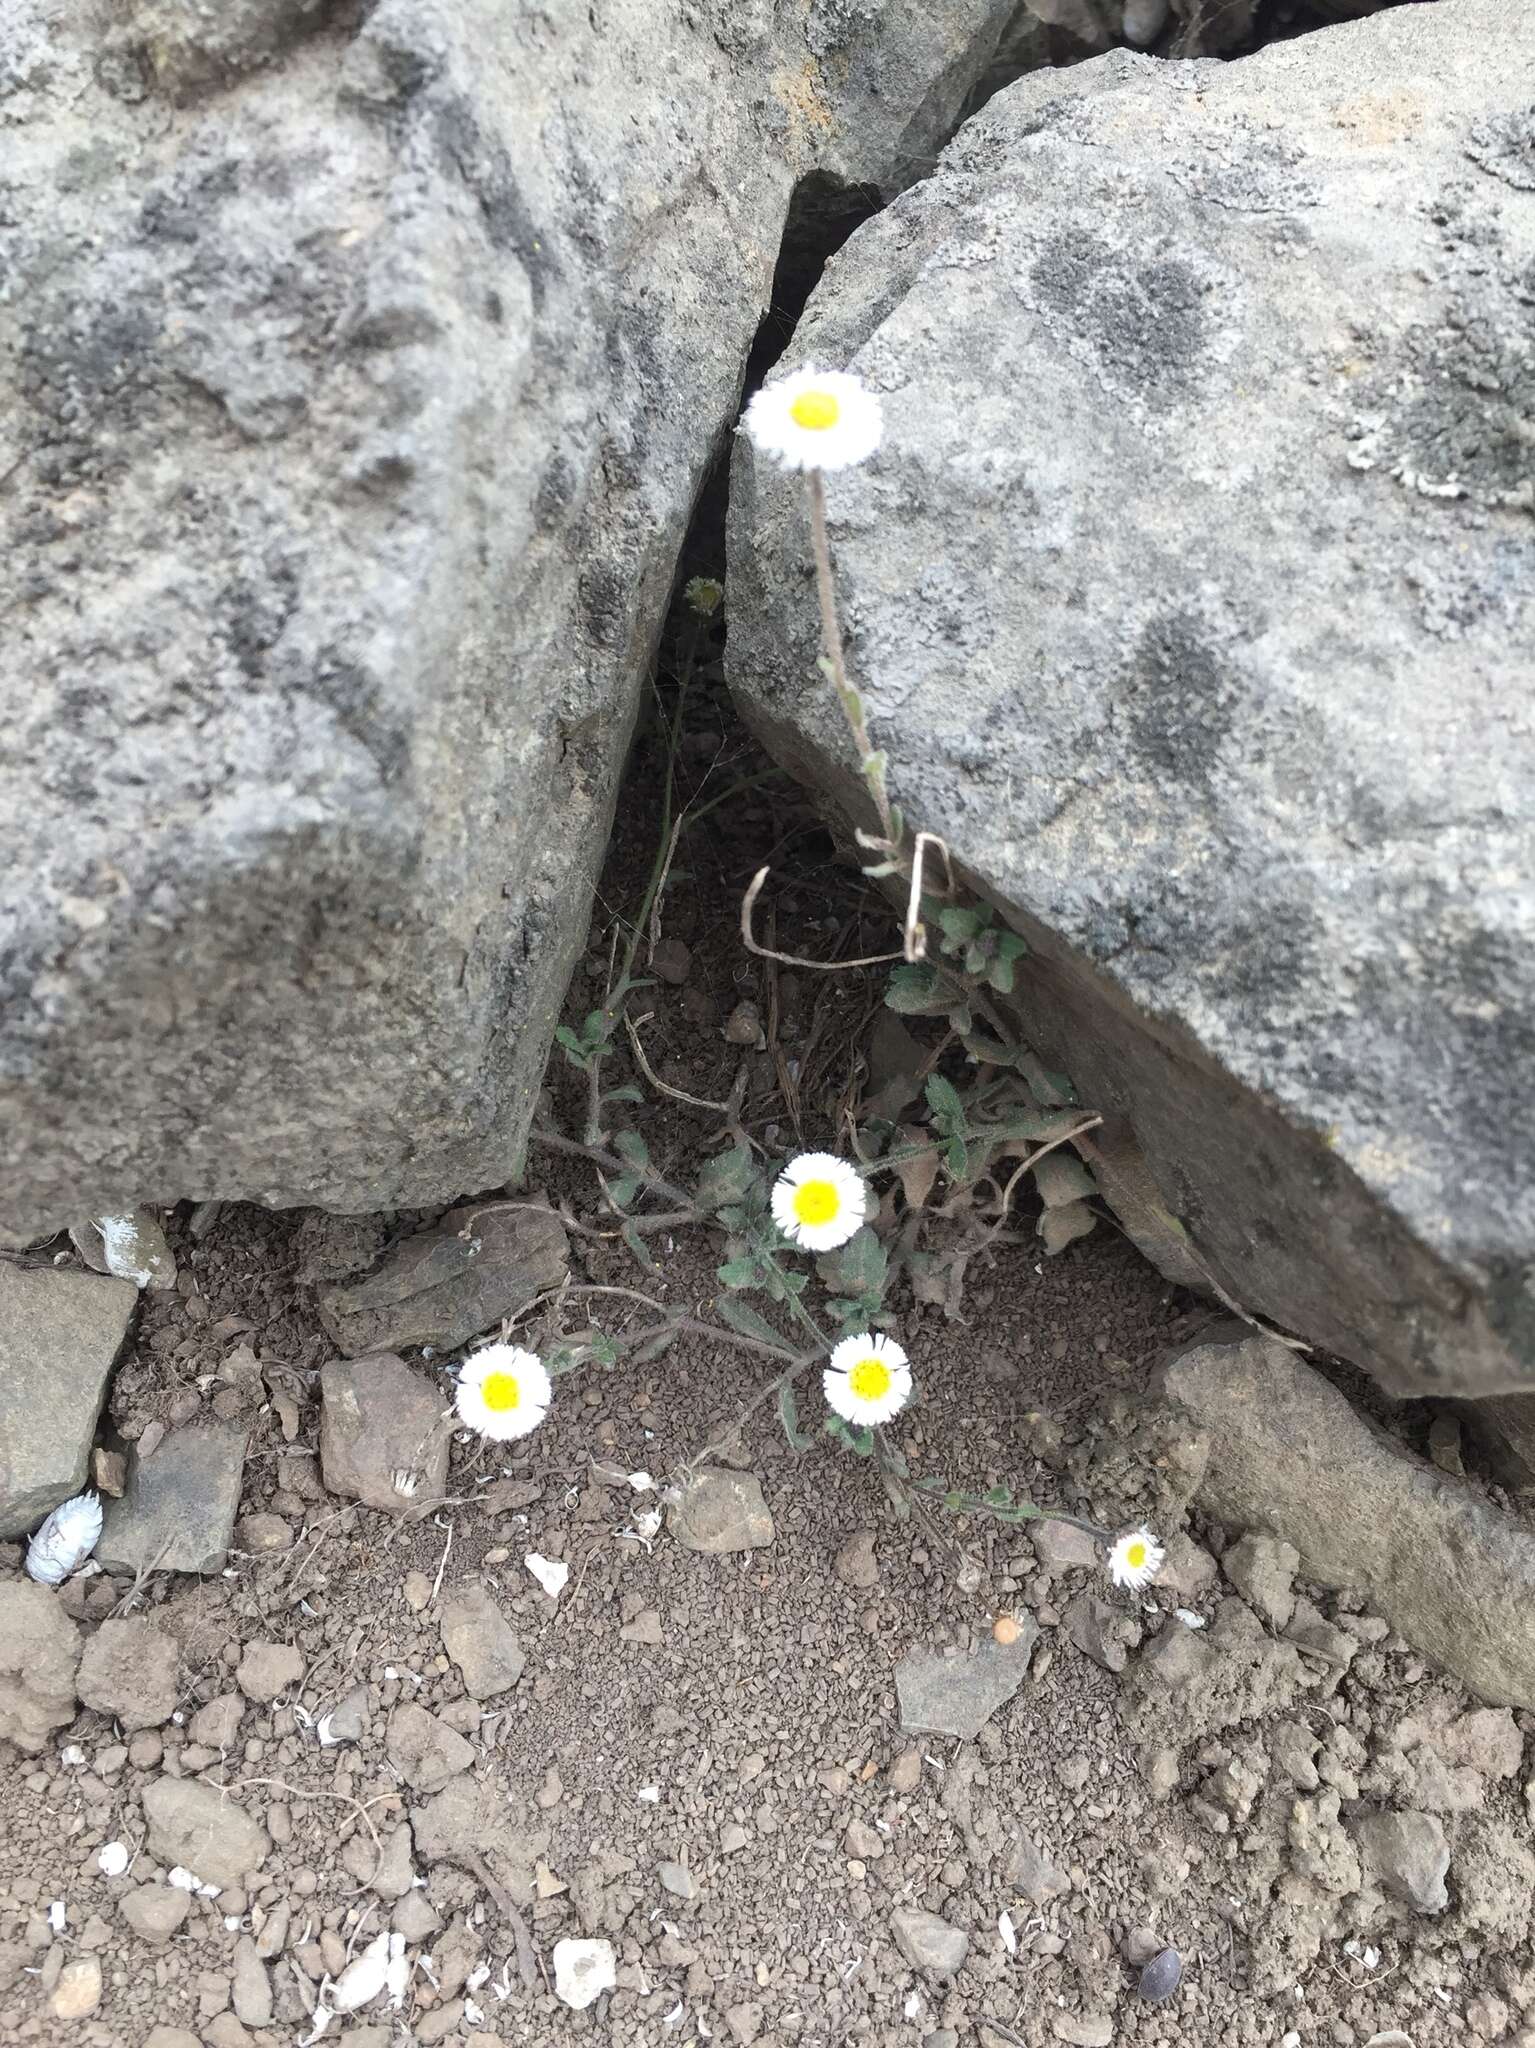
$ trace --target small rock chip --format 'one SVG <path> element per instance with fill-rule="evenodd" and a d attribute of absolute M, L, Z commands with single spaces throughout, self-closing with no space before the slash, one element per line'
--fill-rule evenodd
<path fill-rule="evenodd" d="M 226 1793 L 199 1780 L 164 1778 L 153 1781 L 143 1793 L 150 1855 L 167 1867 L 182 1866 L 204 1881 L 224 1887 L 234 1886 L 263 1863 L 271 1845 L 262 1826 Z"/>
<path fill-rule="evenodd" d="M 616 1956 L 612 1943 L 601 1939 L 583 1940 L 566 1938 L 556 1943 L 553 1952 L 556 1996 L 572 2010 L 583 2010 L 616 1985 Z"/>
<path fill-rule="evenodd" d="M 302 1679 L 305 1666 L 302 1654 L 295 1646 L 263 1641 L 253 1641 L 246 1645 L 237 1669 L 236 1678 L 241 1690 L 250 1701 L 263 1704 L 270 1703 L 283 1692 L 297 1686 Z"/>
<path fill-rule="evenodd" d="M 1127 1932 L 1122 1945 L 1122 1952 L 1127 1962 L 1134 1967 L 1142 1967 L 1163 1951 L 1164 1944 L 1151 1927 L 1141 1925 L 1133 1927 Z"/>
<path fill-rule="evenodd" d="M 854 1531 L 839 1548 L 834 1561 L 834 1571 L 837 1578 L 850 1587 L 863 1590 L 872 1589 L 879 1584 L 880 1574 L 875 1549 L 876 1536 L 873 1529 L 864 1528 Z"/>
<path fill-rule="evenodd" d="M 409 1786 L 427 1796 L 441 1790 L 453 1776 L 469 1768 L 474 1760 L 474 1751 L 465 1738 L 419 1705 L 409 1701 L 396 1706 L 389 1719 L 385 1745 L 387 1755 Z"/>
<path fill-rule="evenodd" d="M 878 1831 L 860 1818 L 856 1817 L 849 1822 L 844 1834 L 843 1847 L 846 1856 L 865 1862 L 877 1860 L 886 1853 L 887 1844 Z"/>
<path fill-rule="evenodd" d="M 412 1943 L 427 1941 L 441 1925 L 440 1917 L 422 1891 L 413 1889 L 403 1895 L 395 1905 L 391 1918 L 391 1927 Z"/>
<path fill-rule="evenodd" d="M 691 970 L 692 958 L 691 950 L 683 941 L 673 938 L 665 938 L 658 942 L 651 951 L 651 969 L 659 979 L 671 985 L 680 987 L 687 982 Z"/>
<path fill-rule="evenodd" d="M 1293 1583 L 1301 1562 L 1296 1547 L 1270 1535 L 1251 1532 L 1241 1537 L 1225 1554 L 1221 1563 L 1226 1575 L 1260 1615 L 1276 1629 L 1283 1630 L 1290 1621 L 1295 1605 Z"/>
<path fill-rule="evenodd" d="M 653 1608 L 646 1608 L 637 1613 L 632 1620 L 620 1628 L 620 1641 L 627 1643 L 657 1647 L 661 1646 L 664 1640 L 663 1627 L 659 1611 Z"/>
<path fill-rule="evenodd" d="M 238 1692 L 219 1696 L 198 1709 L 191 1717 L 188 1731 L 192 1742 L 219 1752 L 230 1750 L 236 1739 L 245 1707 L 245 1701 Z"/>
<path fill-rule="evenodd" d="M 425 1610 L 432 1597 L 432 1582 L 423 1572 L 413 1569 L 405 1575 L 402 1589 L 405 1602 L 412 1612 L 419 1613 Z"/>
<path fill-rule="evenodd" d="M 1365 1862 L 1387 1892 L 1422 1913 L 1437 1914 L 1449 1903 L 1444 1880 L 1450 1863 L 1449 1845 L 1438 1817 L 1415 1811 L 1370 1814 L 1352 1824 L 1355 1840 Z"/>
<path fill-rule="evenodd" d="M 922 1779 L 922 1757 L 920 1749 L 915 1746 L 908 1746 L 889 1767 L 887 1776 L 891 1789 L 899 1795 L 908 1796 L 916 1790 Z"/>
<path fill-rule="evenodd" d="M 413 1837 L 409 1823 L 401 1823 L 384 1838 L 382 1854 L 374 1868 L 372 1845 L 368 1842 L 369 1868 L 366 1880 L 380 1897 L 392 1901 L 403 1898 L 413 1887 L 415 1874 L 412 1861 Z"/>
<path fill-rule="evenodd" d="M 674 1896 L 689 1901 L 696 1896 L 698 1887 L 691 1873 L 684 1864 L 673 1862 L 663 1862 L 657 1865 L 657 1877 L 664 1888 Z"/>
<path fill-rule="evenodd" d="M 87 1956 L 68 1963 L 64 1967 L 49 1999 L 50 2010 L 58 2018 L 68 2020 L 83 2019 L 95 2011 L 100 2002 L 103 1985 L 101 1964 L 96 1956 Z"/>
<path fill-rule="evenodd" d="M 475 1700 L 489 1699 L 514 1687 L 524 1670 L 525 1656 L 504 1613 L 488 1590 L 478 1584 L 458 1588 L 445 1606 L 441 1627 L 445 1651 L 460 1670 L 467 1693 Z"/>
<path fill-rule="evenodd" d="M 273 2007 L 272 1987 L 267 1969 L 258 1956 L 255 1942 L 251 1936 L 243 1935 L 236 1945 L 232 1979 L 232 2003 L 237 2018 L 247 2027 L 264 2028 L 271 2023 Z"/>
<path fill-rule="evenodd" d="M 321 1717 L 318 1725 L 322 1741 L 326 1746 L 360 1742 L 366 1737 L 370 1726 L 368 1691 L 366 1684 L 359 1683 L 353 1687 Z"/>
<path fill-rule="evenodd" d="M 1019 1640 L 1005 1646 L 989 1636 L 973 1654 L 909 1650 L 895 1669 L 902 1732 L 948 1735 L 966 1740 L 974 1739 L 989 1718 L 1015 1694 L 1028 1675 L 1029 1658 L 1039 1631 L 1031 1616 L 1022 1615 Z"/>
<path fill-rule="evenodd" d="M 280 1516 L 267 1513 L 256 1513 L 244 1517 L 235 1524 L 235 1539 L 237 1547 L 246 1553 L 255 1555 L 278 1553 L 290 1548 L 293 1541 L 292 1526 Z"/>
<path fill-rule="evenodd" d="M 1064 1627 L 1069 1638 L 1082 1653 L 1111 1673 L 1120 1673 L 1124 1668 L 1129 1650 L 1139 1646 L 1143 1632 L 1131 1616 L 1095 1595 L 1083 1591 L 1070 1601 L 1064 1613 Z"/>
<path fill-rule="evenodd" d="M 180 2027 L 162 2024 L 154 2026 L 144 2039 L 142 2048 L 203 2048 L 198 2036 Z"/>
<path fill-rule="evenodd" d="M 1170 1948 L 1163 1948 L 1143 1965 L 1137 1986 L 1141 1998 L 1149 2003 L 1161 2003 L 1171 1996 L 1181 1982 L 1182 1964 L 1177 1951 Z"/>
<path fill-rule="evenodd" d="M 1019 1895 L 1037 1906 L 1070 1892 L 1072 1879 L 1047 1857 L 1029 1833 L 1019 1830 L 1010 1844 L 1005 1867 L 1006 1880 Z"/>
<path fill-rule="evenodd" d="M 399 1516 L 418 1503 L 445 1494 L 450 1436 L 442 1423 L 445 1401 L 435 1385 L 389 1352 L 327 1363 L 322 1372 L 321 1456 L 325 1485 L 331 1492 Z"/>
<path fill-rule="evenodd" d="M 727 2009 L 724 2016 L 728 2033 L 739 2048 L 750 2048 L 760 2034 L 765 2011 L 761 2004 L 753 2001 L 743 2001 Z"/>
<path fill-rule="evenodd" d="M 1098 1548 L 1094 1538 L 1085 1531 L 1065 1522 L 1045 1518 L 1037 1521 L 1030 1527 L 1029 1538 L 1042 1570 L 1053 1576 L 1072 1569 L 1097 1569 Z"/>
<path fill-rule="evenodd" d="M 969 1947 L 968 1936 L 936 1914 L 915 1908 L 899 1908 L 891 1916 L 891 1932 L 897 1948 L 908 1963 L 931 1977 L 944 1978 L 954 1975 L 964 1963 Z"/>
<path fill-rule="evenodd" d="M 147 1429 L 131 1458 L 122 1497 L 105 1503 L 104 1524 L 96 1555 L 107 1569 L 123 1571 L 166 1570 L 208 1575 L 224 1567 L 233 1538 L 248 1439 L 246 1421 L 217 1421 L 174 1430 L 151 1456 Z"/>
<path fill-rule="evenodd" d="M 87 1643 L 80 1664 L 77 1689 L 82 1702 L 115 1718 L 128 1731 L 160 1726 L 174 1713 L 179 1696 L 177 1643 L 145 1618 L 103 1621 Z"/>
<path fill-rule="evenodd" d="M 1059 2012 L 1052 2017 L 1052 2028 L 1057 2038 L 1072 2048 L 1108 2048 L 1112 2042 L 1114 2029 L 1112 2019 L 1103 2015 L 1081 2015 Z"/>
<path fill-rule="evenodd" d="M 715 1554 L 765 1547 L 774 1541 L 774 1525 L 757 1478 L 716 1466 L 698 1470 L 686 1484 L 678 1501 L 669 1508 L 669 1529 L 683 1547 L 699 1552 Z"/>
<path fill-rule="evenodd" d="M 760 1009 L 751 1000 L 742 1000 L 733 1009 L 723 1029 L 722 1035 L 727 1043 L 747 1047 L 759 1047 L 765 1042 Z"/>
<path fill-rule="evenodd" d="M 141 1940 L 153 1948 L 163 1948 L 179 1930 L 192 1908 L 191 1899 L 168 1884 L 143 1884 L 123 1898 L 123 1917 Z"/>

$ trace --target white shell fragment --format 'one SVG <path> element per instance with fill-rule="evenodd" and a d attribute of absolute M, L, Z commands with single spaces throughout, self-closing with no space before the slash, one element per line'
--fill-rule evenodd
<path fill-rule="evenodd" d="M 172 1887 L 186 1892 L 190 1895 L 212 1898 L 218 1897 L 221 1887 L 203 1880 L 184 1866 L 172 1867 L 167 1876 L 167 1883 Z"/>
<path fill-rule="evenodd" d="M 616 1959 L 613 1944 L 603 1939 L 567 1939 L 556 1942 L 553 1952 L 556 1996 L 572 2010 L 583 2010 L 616 1985 Z"/>
<path fill-rule="evenodd" d="M 386 1981 L 391 2007 L 397 2011 L 402 2007 L 407 1993 L 411 1974 L 411 1965 L 406 1953 L 405 1936 L 396 1932 L 389 1936 L 389 1958 L 386 1970 Z"/>
<path fill-rule="evenodd" d="M 26 1558 L 26 1572 L 33 1580 L 46 1585 L 60 1585 L 84 1563 L 100 1538 L 103 1517 L 99 1496 L 88 1491 L 63 1502 L 51 1512 L 31 1539 Z"/>
<path fill-rule="evenodd" d="M 538 1553 L 528 1553 L 524 1560 L 526 1567 L 551 1599 L 558 1599 L 569 1578 L 569 1565 L 562 1561 L 551 1560 Z"/>
<path fill-rule="evenodd" d="M 99 1850 L 97 1856 L 98 1869 L 105 1877 L 116 1877 L 121 1875 L 127 1870 L 131 1857 L 125 1844 L 117 1841 L 105 1843 Z"/>
<path fill-rule="evenodd" d="M 386 1932 L 380 1934 L 348 1965 L 330 1988 L 328 2002 L 334 2012 L 344 2014 L 353 2012 L 368 2004 L 386 1988 L 390 1955 L 390 1935 Z"/>

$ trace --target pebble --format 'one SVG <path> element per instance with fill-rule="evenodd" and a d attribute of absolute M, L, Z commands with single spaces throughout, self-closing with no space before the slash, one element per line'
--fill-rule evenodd
<path fill-rule="evenodd" d="M 689 1901 L 697 1895 L 698 1887 L 690 1871 L 679 1862 L 662 1862 L 657 1867 L 657 1877 L 662 1886 L 671 1894 Z"/>
<path fill-rule="evenodd" d="M 1011 1645 L 1001 1645 L 988 1635 L 977 1650 L 970 1652 L 915 1649 L 907 1652 L 895 1669 L 902 1732 L 936 1734 L 972 1741 L 992 1715 L 1011 1699 L 1028 1677 L 1029 1658 L 1038 1632 L 1031 1617 L 1023 1614 L 1020 1638 Z"/>
<path fill-rule="evenodd" d="M 193 1743 L 207 1747 L 216 1754 L 233 1747 L 245 1709 L 245 1701 L 238 1693 L 220 1695 L 197 1710 L 191 1718 L 187 1731 Z"/>
<path fill-rule="evenodd" d="M 164 1947 L 180 1929 L 190 1910 L 190 1899 L 186 1893 L 163 1885 L 145 1885 L 124 1895 L 120 1904 L 122 1915 L 135 1934 L 155 1947 Z"/>
<path fill-rule="evenodd" d="M 1006 1866 L 1006 1878 L 1016 1892 L 1034 1904 L 1041 1905 L 1065 1894 L 1071 1889 L 1071 1878 L 1050 1860 L 1028 1833 L 1020 1830 L 1013 1839 Z"/>
<path fill-rule="evenodd" d="M 634 1619 L 620 1628 L 620 1640 L 627 1643 L 656 1647 L 663 1645 L 664 1637 L 661 1615 L 655 1608 L 646 1608 L 637 1613 Z"/>
<path fill-rule="evenodd" d="M 223 1887 L 239 1883 L 247 1873 L 260 1867 L 270 1847 L 265 1831 L 251 1815 L 218 1788 L 199 1781 L 165 1777 L 152 1782 L 143 1793 L 150 1854 L 167 1867 L 181 1865 L 205 1881 Z"/>
<path fill-rule="evenodd" d="M 101 1963 L 95 1956 L 87 1956 L 65 1964 L 49 1999 L 50 2010 L 58 2018 L 68 2020 L 82 2019 L 94 2012 L 101 2001 L 103 1985 Z"/>
<path fill-rule="evenodd" d="M 1110 2048 L 1114 2031 L 1112 2018 L 1102 2015 L 1081 2015 L 1059 2012 L 1052 2017 L 1053 2030 L 1059 2040 L 1073 2048 Z"/>
<path fill-rule="evenodd" d="M 848 1823 L 844 1836 L 843 1844 L 844 1852 L 848 1857 L 858 1859 L 866 1863 L 883 1857 L 887 1847 L 884 1837 L 874 1828 L 860 1818 L 854 1818 Z"/>
<path fill-rule="evenodd" d="M 118 1720 L 125 1730 L 132 1731 L 160 1725 L 169 1719 L 177 1706 L 179 1653 L 175 1641 L 145 1618 L 103 1621 L 87 1642 L 81 1659 L 77 1689 L 82 1702 Z"/>
<path fill-rule="evenodd" d="M 652 970 L 661 981 L 679 987 L 687 982 L 691 970 L 692 958 L 691 949 L 681 940 L 674 938 L 663 938 L 652 949 L 650 963 Z"/>
<path fill-rule="evenodd" d="M 264 2028 L 271 2023 L 273 2006 L 271 1982 L 266 1968 L 258 1955 L 255 1940 L 244 1934 L 236 1945 L 232 1982 L 232 2003 L 237 2018 L 247 2027 Z"/>
<path fill-rule="evenodd" d="M 175 1430 L 150 1457 L 146 1430 L 132 1459 L 121 1498 L 106 1503 L 104 1527 L 96 1555 L 109 1569 L 127 1571 L 155 1569 L 201 1574 L 216 1572 L 226 1563 L 238 1510 L 248 1435 L 246 1421 L 206 1422 Z"/>
<path fill-rule="evenodd" d="M 875 1530 L 865 1528 L 854 1531 L 839 1548 L 834 1561 L 834 1574 L 844 1584 L 855 1589 L 870 1590 L 879 1584 L 880 1572 L 875 1550 Z"/>
<path fill-rule="evenodd" d="M 697 1470 L 682 1490 L 680 1498 L 668 1509 L 668 1526 L 678 1542 L 687 1549 L 712 1555 L 764 1547 L 774 1541 L 774 1525 L 758 1480 L 754 1476 L 716 1467 Z"/>
<path fill-rule="evenodd" d="M 896 1947 L 911 1966 L 935 1978 L 950 1977 L 961 1968 L 968 1953 L 969 1939 L 965 1932 L 933 1913 L 914 1908 L 899 1908 L 891 1915 L 890 1928 Z"/>
<path fill-rule="evenodd" d="M 432 1598 L 432 1581 L 422 1572 L 414 1569 L 406 1573 L 402 1589 L 405 1602 L 413 1613 L 423 1612 Z"/>
<path fill-rule="evenodd" d="M 923 1765 L 920 1748 L 909 1745 L 889 1767 L 888 1778 L 891 1789 L 899 1795 L 908 1796 L 915 1791 L 921 1782 Z"/>
<path fill-rule="evenodd" d="M 236 1672 L 237 1683 L 247 1698 L 259 1704 L 269 1704 L 285 1691 L 297 1687 L 303 1677 L 304 1661 L 302 1653 L 292 1645 L 257 1640 L 246 1644 Z"/>
<path fill-rule="evenodd" d="M 1126 1962 L 1135 1967 L 1141 1967 L 1163 1952 L 1164 1944 L 1152 1928 L 1142 1925 L 1132 1927 L 1125 1936 L 1122 1949 Z"/>
<path fill-rule="evenodd" d="M 474 1762 L 474 1750 L 462 1736 L 415 1702 L 404 1702 L 395 1708 L 390 1717 L 385 1742 L 386 1754 L 412 1789 L 428 1796 L 441 1790 L 454 1775 L 469 1768 Z"/>
<path fill-rule="evenodd" d="M 291 1547 L 293 1540 L 293 1531 L 289 1523 L 276 1514 L 255 1513 L 240 1519 L 235 1526 L 235 1539 L 237 1547 L 248 1554 L 268 1554 L 282 1552 Z"/>
<path fill-rule="evenodd" d="M 411 1943 L 426 1941 L 441 1925 L 440 1918 L 423 1891 L 413 1888 L 403 1895 L 395 1905 L 391 1918 L 391 1926 Z"/>
<path fill-rule="evenodd" d="M 1029 1533 L 1032 1546 L 1043 1570 L 1054 1575 L 1073 1569 L 1095 1569 L 1098 1562 L 1098 1548 L 1093 1536 L 1071 1524 L 1043 1517 L 1033 1524 Z"/>
<path fill-rule="evenodd" d="M 553 1950 L 556 1997 L 573 2010 L 583 2010 L 616 1985 L 616 1955 L 611 1943 L 601 1939 L 580 1940 L 567 1938 L 556 1943 Z"/>
<path fill-rule="evenodd" d="M 1177 1951 L 1169 1947 L 1163 1949 L 1144 1964 L 1137 1987 L 1140 1995 L 1147 2003 L 1158 2004 L 1171 1997 L 1181 1981 L 1182 1963 Z"/>
<path fill-rule="evenodd" d="M 489 1699 L 514 1687 L 522 1674 L 526 1660 L 520 1644 L 499 1604 L 484 1586 L 472 1585 L 458 1588 L 445 1606 L 441 1625 L 444 1648 L 463 1676 L 465 1689 L 473 1700 Z"/>

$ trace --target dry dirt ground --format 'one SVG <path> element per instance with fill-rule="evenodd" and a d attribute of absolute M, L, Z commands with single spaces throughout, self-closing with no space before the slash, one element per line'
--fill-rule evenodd
<path fill-rule="evenodd" d="M 446 1500 L 395 1518 L 327 1496 L 318 1461 L 318 1369 L 333 1352 L 315 1312 L 316 1284 L 433 1217 L 342 1220 L 226 1208 L 198 1238 L 177 1215 L 178 1290 L 146 1297 L 110 1406 L 125 1436 L 188 1426 L 214 1402 L 250 1415 L 242 1517 L 261 1515 L 221 1576 L 150 1576 L 131 1610 L 175 1641 L 175 1712 L 137 1731 L 85 1710 L 34 1758 L 7 1752 L 0 1782 L 0 2041 L 120 2048 L 282 2048 L 307 2038 L 319 1983 L 391 1924 L 407 1934 L 408 1990 L 331 2024 L 326 2042 L 550 2044 L 1055 2048 L 1055 2044 L 1344 2044 L 1513 2040 L 1534 2011 L 1522 1717 L 1464 1718 L 1475 1705 L 1348 1596 L 1313 1595 L 1335 1627 L 1331 1656 L 1299 1655 L 1233 1591 L 1215 1561 L 1237 1534 L 1193 1524 L 1175 1547 L 1173 1583 L 1128 1596 L 1021 1531 L 980 1521 L 897 1522 L 870 1467 L 826 1445 L 796 1455 L 766 1406 L 730 1442 L 727 1426 L 771 1368 L 700 1338 L 644 1365 L 562 1379 L 549 1423 L 510 1448 L 455 1440 Z M 897 1301 L 922 1396 L 898 1429 L 914 1468 L 1112 1518 L 1157 1495 L 1137 1405 L 1161 1356 L 1208 1315 L 1149 1269 L 1109 1225 L 1050 1259 L 1025 1240 L 971 1266 L 960 1315 Z M 691 948 L 686 980 L 641 991 L 651 1063 L 667 1083 L 722 1101 L 745 1066 L 741 1119 L 770 1150 L 832 1138 L 838 1109 L 865 1089 L 879 981 L 770 971 L 738 946 L 734 910 L 751 870 L 771 858 L 778 943 L 821 956 L 879 949 L 890 927 L 783 784 L 761 781 L 683 835 L 665 903 L 664 935 Z M 157 1941 L 134 1929 L 123 1903 L 168 1874 L 146 1845 L 146 1792 L 193 1778 L 220 1788 L 266 1831 L 260 1864 Z M 985 1644 L 996 1616 L 1031 1612 L 1041 1630 L 1025 1682 L 972 1741 L 902 1734 L 893 1673 L 912 1648 Z M 1448 1908 L 1430 1917 L 1364 1884 L 1336 1816 L 1416 1773 L 1422 1799 L 1432 1758 L 1458 1857 Z M 638 1536 L 629 1471 L 664 1477 L 723 1430 L 722 1461 L 760 1478 L 775 1532 L 761 1549 L 714 1556 Z M 653 854 L 661 751 L 641 744 L 572 1015 L 600 995 L 613 935 Z M 643 1277 L 611 1239 L 573 1238 L 575 1276 L 706 1305 L 719 1244 L 702 1231 L 654 1242 L 659 1270 Z M 515 1685 L 477 1702 L 444 1645 L 444 1611 L 466 1586 L 489 1592 L 526 1656 Z M 1175 1714 L 1139 1672 L 1135 1638 L 1185 1626 L 1172 1609 L 1212 1623 L 1225 1677 Z M 704 687 L 682 740 L 682 783 L 706 797 L 762 768 Z M 551 1949 L 571 1935 L 612 1941 L 618 1989 L 579 2014 L 551 1994 Z M 668 1169 L 708 1151 L 719 1114 L 654 1100 L 630 1112 Z M 894 1915 L 916 1907 L 969 1937 L 952 1975 L 913 1965 L 893 1938 Z M 598 1229 L 597 1190 L 581 1161 L 534 1154 L 528 1182 Z M 404 1705 L 430 1712 L 447 1794 L 389 1733 Z M 90 1631 L 129 1589 L 99 1577 L 59 1595 Z M 254 1400 L 217 1377 L 240 1344 L 268 1368 Z M 1160 2003 L 1142 1995 L 1142 1966 L 1171 1947 L 1182 1977 Z M 580 1086 L 557 1070 L 547 1111 L 566 1131 L 579 1125 Z M 552 1600 L 523 1564 L 528 1552 L 570 1564 L 569 1585 Z M 741 1000 L 760 1008 L 762 1049 L 721 1035 Z M 97 1851 L 119 1841 L 135 1858 L 125 1875 L 103 1876 Z M 336 1708 L 351 1740 L 324 1745 L 319 1724 Z M 443 1361 L 409 1360 L 446 1393 Z M 1386 1408 L 1388 1422 L 1419 1433 L 1421 1415 Z"/>

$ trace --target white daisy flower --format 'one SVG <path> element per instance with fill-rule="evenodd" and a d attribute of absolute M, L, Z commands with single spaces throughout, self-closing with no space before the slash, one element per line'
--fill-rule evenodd
<path fill-rule="evenodd" d="M 759 389 L 748 405 L 741 425 L 759 450 L 788 471 L 837 470 L 861 464 L 878 448 L 883 433 L 880 401 L 855 375 L 806 367 Z"/>
<path fill-rule="evenodd" d="M 868 1207 L 865 1183 L 854 1167 L 827 1153 L 808 1153 L 793 1158 L 775 1182 L 770 1199 L 774 1222 L 793 1245 L 814 1252 L 830 1251 L 849 1241 L 863 1224 Z"/>
<path fill-rule="evenodd" d="M 1110 1550 L 1108 1564 L 1110 1576 L 1116 1585 L 1135 1590 L 1141 1589 L 1150 1582 L 1164 1561 L 1166 1553 L 1149 1528 L 1144 1525 L 1119 1537 Z"/>
<path fill-rule="evenodd" d="M 904 1350 L 888 1337 L 862 1332 L 838 1342 L 823 1373 L 823 1387 L 827 1401 L 835 1413 L 852 1424 L 871 1427 L 887 1423 L 906 1406 L 912 1394 L 912 1377 Z"/>
<path fill-rule="evenodd" d="M 455 1402 L 459 1418 L 482 1436 L 499 1442 L 529 1434 L 545 1417 L 553 1395 L 549 1374 L 536 1354 L 507 1343 L 492 1344 L 465 1360 L 459 1370 Z"/>

